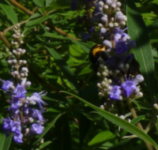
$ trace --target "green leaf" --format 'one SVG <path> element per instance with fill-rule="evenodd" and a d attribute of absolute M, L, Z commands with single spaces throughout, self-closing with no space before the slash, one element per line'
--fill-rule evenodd
<path fill-rule="evenodd" d="M 151 32 L 158 29 L 158 19 L 156 19 L 153 23 L 148 26 L 148 31 Z"/>
<path fill-rule="evenodd" d="M 112 139 L 116 136 L 115 135 L 109 131 L 103 131 L 99 133 L 87 144 L 90 146 L 101 143 L 102 142 Z"/>
<path fill-rule="evenodd" d="M 37 25 L 48 19 L 48 18 L 52 16 L 47 15 L 49 16 L 43 16 L 43 17 L 31 20 L 25 24 L 27 25 L 25 26 L 29 27 Z M 38 14 L 37 13 L 37 15 L 38 15 Z"/>
<path fill-rule="evenodd" d="M 48 131 L 55 125 L 56 121 L 60 118 L 62 114 L 60 114 L 56 116 L 52 121 L 52 122 L 49 123 L 45 128 L 42 134 L 38 136 L 38 139 L 32 144 L 35 145 L 36 145 Z"/>
<path fill-rule="evenodd" d="M 150 143 L 151 144 L 156 148 L 158 149 L 158 146 L 153 139 L 137 127 L 130 123 L 125 120 L 123 120 L 116 116 L 112 114 L 111 113 L 101 109 L 98 107 L 94 105 L 79 97 L 78 96 L 71 93 L 64 91 L 62 91 L 60 92 L 68 94 L 76 98 L 82 102 L 86 104 L 90 107 L 97 111 L 98 113 L 99 114 L 106 119 L 110 121 L 118 126 L 131 133 L 138 136 L 140 138 L 146 142 Z"/>
<path fill-rule="evenodd" d="M 42 145 L 41 144 L 39 148 L 40 150 L 44 148 L 53 142 L 51 141 L 46 141 L 48 142 L 44 142 Z"/>
<path fill-rule="evenodd" d="M 7 4 L 3 3 L 0 3 L 0 5 L 1 9 L 2 9 L 9 20 L 14 24 L 18 23 L 18 20 L 17 15 L 11 6 L 10 6 L 6 3 Z"/>
<path fill-rule="evenodd" d="M 140 69 L 142 74 L 144 75 L 146 84 L 147 84 L 151 97 L 153 96 L 154 86 L 154 61 L 152 55 L 152 51 L 148 35 L 147 28 L 144 23 L 142 18 L 139 12 L 138 12 L 134 3 L 134 1 L 127 0 L 127 7 L 128 29 L 129 35 L 130 35 L 132 39 L 136 41 L 136 46 L 133 50 L 134 53 L 136 58 L 140 64 Z"/>
<path fill-rule="evenodd" d="M 39 7 L 44 7 L 45 5 L 45 0 L 33 0 L 34 3 Z"/>
<path fill-rule="evenodd" d="M 0 150 L 8 150 L 10 146 L 12 139 L 12 134 L 11 134 L 8 136 L 4 135 L 6 134 L 0 132 Z"/>
<path fill-rule="evenodd" d="M 46 6 L 48 6 L 55 0 L 46 0 Z"/>
<path fill-rule="evenodd" d="M 61 70 L 64 74 L 67 79 L 70 83 L 73 89 L 74 90 L 76 90 L 73 92 L 78 92 L 76 91 L 78 88 L 78 84 L 75 76 L 71 69 L 62 58 L 54 49 L 50 48 L 47 47 L 48 50 L 55 60 L 55 61 L 57 64 L 61 69 Z"/>

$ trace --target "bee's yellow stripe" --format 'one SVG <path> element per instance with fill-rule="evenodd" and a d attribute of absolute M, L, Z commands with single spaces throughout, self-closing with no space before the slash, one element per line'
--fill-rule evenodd
<path fill-rule="evenodd" d="M 94 57 L 95 55 L 96 57 L 96 53 L 103 51 L 107 50 L 106 49 L 106 46 L 100 45 L 96 45 L 93 49 L 92 53 Z"/>

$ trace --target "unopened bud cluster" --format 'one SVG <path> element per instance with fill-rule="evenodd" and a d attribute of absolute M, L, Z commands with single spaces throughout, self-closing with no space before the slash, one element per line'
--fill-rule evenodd
<path fill-rule="evenodd" d="M 28 75 L 28 69 L 25 67 L 24 67 L 27 63 L 27 61 L 25 60 L 20 59 L 21 55 L 25 54 L 26 52 L 26 50 L 21 48 L 20 47 L 21 44 L 24 43 L 22 39 L 24 36 L 24 35 L 20 33 L 20 26 L 18 23 L 13 29 L 14 33 L 13 35 L 13 39 L 11 43 L 13 48 L 12 52 L 11 52 L 12 54 L 8 61 L 6 62 L 12 66 L 12 70 L 11 73 L 13 76 L 15 78 L 19 80 L 20 80 L 27 77 Z"/>

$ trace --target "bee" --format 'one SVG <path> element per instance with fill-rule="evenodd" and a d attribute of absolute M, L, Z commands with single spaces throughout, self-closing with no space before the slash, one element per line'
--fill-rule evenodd
<path fill-rule="evenodd" d="M 105 61 L 109 59 L 110 57 L 106 50 L 106 46 L 104 45 L 98 44 L 94 46 L 93 46 L 90 51 L 89 56 L 89 58 L 92 64 L 92 68 L 96 71 L 97 71 L 99 64 L 99 60 L 102 59 Z"/>

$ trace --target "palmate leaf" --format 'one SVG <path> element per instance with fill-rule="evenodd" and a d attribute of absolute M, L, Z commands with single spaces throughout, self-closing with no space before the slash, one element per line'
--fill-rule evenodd
<path fill-rule="evenodd" d="M 74 97 L 87 105 L 97 111 L 97 113 L 106 119 L 110 121 L 118 126 L 131 133 L 138 136 L 140 138 L 146 142 L 150 143 L 151 144 L 157 149 L 158 149 L 158 146 L 154 140 L 149 136 L 137 127 L 130 123 L 124 120 L 123 120 L 116 116 L 111 113 L 101 109 L 98 107 L 94 105 L 79 97 L 78 96 L 71 93 L 65 91 L 61 91 L 61 93 L 69 94 L 70 95 Z"/>
<path fill-rule="evenodd" d="M 153 96 L 154 88 L 154 61 L 152 55 L 152 51 L 148 35 L 147 27 L 146 27 L 140 14 L 137 10 L 135 5 L 134 2 L 134 1 L 127 0 L 127 7 L 128 29 L 129 35 L 130 35 L 132 39 L 136 41 L 136 46 L 133 50 L 133 54 L 134 53 L 136 58 L 140 64 L 140 69 L 142 74 L 144 75 L 146 84 L 147 84 L 148 90 L 150 91 L 150 95 L 151 97 Z"/>

